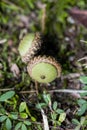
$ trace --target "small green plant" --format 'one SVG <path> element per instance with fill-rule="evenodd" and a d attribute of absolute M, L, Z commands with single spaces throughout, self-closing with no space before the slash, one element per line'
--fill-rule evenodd
<path fill-rule="evenodd" d="M 20 121 L 16 124 L 15 129 L 16 130 L 28 130 L 27 127 L 27 126 L 31 126 L 31 122 L 30 122 L 27 120 L 23 121 Z"/>
<path fill-rule="evenodd" d="M 23 130 L 27 130 L 32 124 L 31 125 L 31 121 L 34 122 L 36 121 L 36 118 L 32 116 L 28 107 L 26 103 L 27 102 L 21 102 L 19 106 L 17 106 L 17 101 L 15 103 L 15 100 L 17 100 L 16 97 L 14 96 L 16 96 L 14 91 L 10 91 L 6 92 L 1 95 L 0 96 L 0 101 L 1 103 L 5 103 L 5 105 L 10 107 L 10 105 L 12 110 L 8 110 L 7 106 L 6 108 L 3 108 L 3 105 L 0 104 L 0 116 L 1 130 L 10 130 L 14 127 L 15 130 L 19 130 L 19 129 Z M 19 107 L 19 111 L 18 109 Z M 15 111 L 12 111 L 13 110 Z"/>
<path fill-rule="evenodd" d="M 66 114 L 64 111 L 64 110 L 58 108 L 58 104 L 55 100 L 52 104 L 51 101 L 51 99 L 50 94 L 43 93 L 43 97 L 44 101 L 43 103 L 38 103 L 36 106 L 38 109 L 45 108 L 49 107 L 50 111 L 50 114 L 48 118 L 50 117 L 50 121 L 52 122 L 54 127 L 61 126 L 61 125 L 63 122 L 64 120 L 65 122 Z"/>
<path fill-rule="evenodd" d="M 73 130 L 82 130 L 80 129 L 85 130 L 86 130 L 87 122 L 87 120 L 83 115 L 80 119 L 80 121 L 76 119 L 72 119 L 72 123 L 76 125 L 75 129 Z"/>
<path fill-rule="evenodd" d="M 87 101 L 83 99 L 79 99 L 77 102 L 77 104 L 78 104 L 80 108 L 78 109 L 77 114 L 79 116 L 81 116 L 86 112 L 87 108 Z"/>
<path fill-rule="evenodd" d="M 0 122 L 4 124 L 4 126 L 2 125 L 3 128 L 6 128 L 6 130 L 11 130 L 12 128 L 12 126 L 13 120 L 17 120 L 18 118 L 18 114 L 19 113 L 15 112 L 6 113 L 8 112 L 4 113 L 0 113 Z"/>
<path fill-rule="evenodd" d="M 78 109 L 77 114 L 79 116 L 83 115 L 87 110 L 87 101 L 84 99 L 78 99 L 77 101 L 77 105 L 78 104 L 80 108 Z M 87 90 L 87 85 L 86 87 L 87 83 L 87 77 L 86 76 L 82 76 L 81 75 L 80 80 L 84 85 L 83 90 Z M 87 94 L 87 92 L 85 93 L 80 94 L 82 98 L 83 97 L 87 95 Z"/>
<path fill-rule="evenodd" d="M 76 125 L 75 130 L 81 130 L 79 129 L 85 130 L 87 125 L 87 117 L 82 115 L 85 114 L 87 110 L 87 102 L 84 98 L 83 100 L 82 98 L 87 95 L 87 92 L 79 94 L 81 95 L 81 98 L 77 100 L 77 105 L 78 103 L 79 108 L 76 114 L 79 118 L 80 116 L 80 121 L 77 119 L 76 118 L 72 119 L 72 123 Z M 87 83 L 87 77 L 86 76 L 82 76 L 81 75 L 80 80 L 82 84 L 83 82 L 84 86 L 82 90 L 87 90 L 87 85 L 86 87 Z"/>
<path fill-rule="evenodd" d="M 65 121 L 66 116 L 66 112 L 65 114 L 64 110 L 58 108 L 58 103 L 55 101 L 54 101 L 52 106 L 52 110 L 53 110 L 51 113 L 51 118 L 53 123 L 56 128 L 57 124 L 59 126 L 61 126 L 62 122 Z"/>
<path fill-rule="evenodd" d="M 3 110 L 3 106 L 1 104 L 0 106 L 1 109 L 0 114 L 0 122 L 4 124 L 3 128 L 7 128 L 5 129 L 10 130 L 12 129 L 12 120 L 16 120 L 18 118 L 18 114 L 16 113 L 10 112 L 12 113 L 7 112 L 4 108 Z M 15 92 L 13 91 L 10 91 L 6 92 L 4 94 L 0 95 L 0 102 L 7 102 L 8 104 L 8 100 L 12 98 L 15 94 Z M 10 101 L 10 103 L 11 103 L 11 102 Z"/>

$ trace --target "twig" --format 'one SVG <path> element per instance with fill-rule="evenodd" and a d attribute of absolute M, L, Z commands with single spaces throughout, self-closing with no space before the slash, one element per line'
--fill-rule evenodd
<path fill-rule="evenodd" d="M 48 92 L 52 92 L 65 93 L 86 93 L 87 91 L 87 90 L 77 90 L 71 89 L 73 90 L 69 89 L 61 89 L 57 90 L 51 90 Z"/>
<path fill-rule="evenodd" d="M 37 91 L 35 90 L 31 90 L 33 91 L 20 91 L 19 93 L 25 94 L 28 93 L 37 93 Z"/>
<path fill-rule="evenodd" d="M 42 33 L 45 33 L 46 19 L 46 5 L 44 5 L 44 7 L 42 9 L 42 16 L 41 23 L 41 27 Z"/>
<path fill-rule="evenodd" d="M 64 93 L 87 93 L 87 90 L 82 90 L 68 89 L 59 89 L 57 90 L 51 90 L 47 91 L 50 92 L 51 94 L 51 92 Z M 23 94 L 32 93 L 36 93 L 38 91 L 34 90 L 31 90 L 33 91 L 21 91 L 18 93 L 25 93 Z M 8 88 L 6 89 L 0 89 L 0 93 L 2 91 L 7 91 L 14 90 L 14 88 Z"/>
<path fill-rule="evenodd" d="M 2 92 L 7 91 L 14 90 L 14 88 L 8 88 L 4 89 L 0 89 L 0 93 L 2 90 Z"/>
<path fill-rule="evenodd" d="M 56 90 L 51 90 L 47 91 L 50 92 L 51 94 L 51 92 L 64 93 L 86 93 L 87 91 L 87 90 L 75 90 L 71 89 L 73 90 L 69 89 L 60 89 Z M 33 93 L 37 91 L 35 91 L 20 91 L 20 93 Z"/>
<path fill-rule="evenodd" d="M 84 57 L 79 59 L 78 62 L 82 61 L 83 60 L 87 60 L 87 56 Z"/>
<path fill-rule="evenodd" d="M 45 114 L 43 109 L 41 107 L 41 112 L 43 119 L 44 130 L 49 130 L 48 120 L 46 114 Z"/>

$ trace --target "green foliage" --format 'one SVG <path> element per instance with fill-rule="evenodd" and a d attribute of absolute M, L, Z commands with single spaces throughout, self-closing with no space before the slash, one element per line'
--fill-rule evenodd
<path fill-rule="evenodd" d="M 79 129 L 85 130 L 85 128 L 87 124 L 87 120 L 83 115 L 80 119 L 80 121 L 79 121 L 76 119 L 72 119 L 72 123 L 76 125 L 75 129 L 73 130 L 81 130 Z"/>
<path fill-rule="evenodd" d="M 64 112 L 64 110 L 58 108 L 58 103 L 55 101 L 51 104 L 51 97 L 50 97 L 50 94 L 47 94 L 44 92 L 42 97 L 43 97 L 44 102 L 43 103 L 38 103 L 38 104 L 36 104 L 36 108 L 41 110 L 41 108 L 46 108 L 49 107 L 50 110 L 53 112 L 50 112 L 50 119 L 53 122 L 53 124 L 56 127 L 56 126 L 61 126 L 62 122 L 65 121 L 65 118 L 66 118 L 66 113 Z M 51 106 L 52 105 L 52 106 Z"/>
<path fill-rule="evenodd" d="M 15 95 L 15 92 L 13 91 L 9 91 L 0 96 L 0 101 L 2 102 L 7 100 L 11 98 Z"/>
<path fill-rule="evenodd" d="M 53 32 L 58 34 L 60 36 L 58 37 L 63 37 L 63 32 L 66 28 L 67 22 L 67 20 L 66 20 L 68 16 L 67 10 L 71 8 L 70 7 L 75 5 L 76 3 L 76 1 L 74 0 L 73 1 L 69 0 L 62 0 L 64 1 L 59 0 L 57 1 L 53 1 L 48 3 L 50 4 L 47 4 L 47 18 L 48 16 L 47 20 L 47 24 L 46 22 L 47 26 L 47 33 L 49 33 L 53 34 Z M 53 26 L 52 27 L 52 28 L 49 27 Z"/>
<path fill-rule="evenodd" d="M 61 113 L 58 120 L 61 125 L 64 120 L 65 122 L 66 114 L 66 113 Z"/>
<path fill-rule="evenodd" d="M 87 110 L 87 101 L 84 99 L 78 99 L 77 101 L 77 105 L 78 104 L 80 108 L 78 110 L 77 114 L 78 116 L 82 116 Z M 80 79 L 81 82 L 85 85 L 87 84 L 87 77 L 85 76 L 81 76 Z M 87 95 L 87 92 L 84 93 L 79 95 L 81 95 L 81 97 L 83 97 Z M 83 90 L 87 90 L 87 86 L 85 86 L 83 88 Z"/>
<path fill-rule="evenodd" d="M 86 112 L 87 108 L 87 101 L 82 99 L 79 99 L 77 102 L 80 107 L 78 110 L 77 115 L 80 116 L 84 114 Z"/>
<path fill-rule="evenodd" d="M 7 130 L 11 130 L 12 126 L 12 120 L 14 120 L 18 119 L 18 114 L 16 113 L 12 114 L 14 113 L 9 113 L 5 114 L 0 114 L 1 115 L 0 118 L 0 122 L 3 123 Z"/>
<path fill-rule="evenodd" d="M 61 126 L 62 122 L 65 121 L 66 116 L 66 112 L 65 114 L 64 110 L 58 108 L 58 103 L 55 101 L 54 101 L 52 106 L 53 110 L 53 113 L 52 111 L 51 116 L 54 126 L 58 126 L 56 125 Z"/>
<path fill-rule="evenodd" d="M 46 94 L 44 91 L 43 98 L 44 100 L 47 105 L 51 102 L 51 99 L 50 94 Z"/>
<path fill-rule="evenodd" d="M 34 12 L 38 13 L 38 17 L 37 17 L 36 21 L 38 21 L 38 23 L 41 23 L 41 19 L 43 14 L 42 13 L 42 6 L 45 5 L 46 5 L 46 15 L 45 13 L 46 17 L 46 33 L 51 33 L 52 35 L 52 31 L 58 33 L 60 37 L 61 36 L 63 35 L 63 30 L 66 29 L 66 23 L 67 25 L 66 19 L 68 15 L 67 10 L 79 2 L 76 2 L 76 0 L 70 1 L 72 0 L 67 0 L 63 1 L 59 0 L 50 0 L 52 1 L 44 0 L 46 1 L 42 0 L 41 2 L 38 0 L 34 1 L 36 0 L 26 0 L 21 2 L 21 0 L 15 1 L 11 0 L 13 1 L 1 0 L 1 9 L 2 11 L 0 13 L 0 23 L 3 25 L 7 25 L 5 24 L 9 25 L 10 21 L 14 26 L 16 24 L 18 27 L 17 23 L 20 22 L 22 22 L 18 19 L 19 17 L 19 15 L 26 15 L 24 16 L 30 15 L 32 11 L 36 11 Z M 35 31 L 36 29 L 36 24 L 33 20 L 32 23 L 28 23 L 31 24 L 31 29 Z M 41 30 L 41 26 L 40 25 L 37 27 L 40 31 Z M 40 3 L 41 5 L 41 6 L 39 9 L 38 6 Z M 50 28 L 52 24 L 52 26 L 54 27 Z M 15 20 L 14 18 L 15 15 Z"/>
<path fill-rule="evenodd" d="M 0 4 L 1 4 L 0 20 L 0 23 L 4 24 L 8 24 L 10 21 L 11 20 L 13 19 L 14 15 L 14 14 L 18 13 L 16 14 L 25 14 L 29 13 L 33 8 L 34 10 L 35 4 L 34 5 L 35 1 L 33 0 L 25 0 L 25 2 L 21 2 L 21 0 L 15 1 L 11 0 L 13 1 L 7 0 L 9 1 L 5 0 L 1 0 Z M 25 10 L 26 7 L 26 12 Z M 14 17 L 16 18 L 18 17 Z M 14 19 L 16 20 L 18 19 Z"/>
<path fill-rule="evenodd" d="M 26 102 L 21 102 L 20 106 L 19 107 L 19 112 L 23 112 L 26 108 Z"/>
<path fill-rule="evenodd" d="M 15 127 L 15 130 L 20 130 L 18 129 L 24 130 L 28 130 L 27 127 L 27 126 L 31 126 L 31 123 L 29 121 L 25 121 L 23 122 L 18 122 Z"/>
<path fill-rule="evenodd" d="M 22 126 L 22 122 L 18 122 L 16 126 L 15 125 L 15 130 L 21 129 L 19 128 Z"/>
<path fill-rule="evenodd" d="M 0 117 L 0 122 L 5 125 L 2 127 L 6 127 L 6 130 L 11 130 L 12 128 L 12 120 L 14 120 L 18 119 L 18 113 L 14 112 L 9 113 L 7 112 L 6 111 L 2 106 L 1 104 L 0 108 L 1 106 Z M 9 102 L 8 99 L 10 100 L 15 94 L 15 92 L 13 91 L 9 91 L 5 93 L 0 96 L 0 101 L 3 102 Z"/>
<path fill-rule="evenodd" d="M 44 108 L 48 106 L 50 104 L 51 100 L 50 94 L 46 94 L 46 92 L 44 92 L 42 96 L 42 97 L 44 101 L 45 102 L 38 103 L 36 104 L 36 108 L 39 109 Z"/>
<path fill-rule="evenodd" d="M 86 116 L 82 116 L 86 113 L 87 109 L 87 101 L 86 100 L 81 98 L 82 99 L 78 99 L 77 102 L 78 106 L 79 104 L 79 108 L 76 114 L 76 115 L 80 117 L 80 121 L 77 119 L 76 118 L 72 119 L 72 123 L 76 125 L 75 130 L 80 130 L 81 129 L 85 130 L 87 125 L 87 117 Z M 87 77 L 85 76 L 81 76 L 80 79 L 81 83 L 85 84 L 84 85 L 83 90 L 87 90 L 87 86 L 85 86 L 87 83 Z M 87 94 L 87 92 L 85 93 L 80 94 L 82 98 L 83 97 L 87 95 Z"/>
<path fill-rule="evenodd" d="M 86 76 L 82 76 L 81 75 L 80 80 L 83 84 L 87 84 L 87 77 Z"/>
<path fill-rule="evenodd" d="M 6 120 L 6 126 L 7 130 L 11 130 L 12 126 L 12 123 L 10 119 L 8 117 Z"/>
<path fill-rule="evenodd" d="M 7 116 L 4 115 L 0 117 L 0 122 L 4 122 L 2 121 L 6 120 Z"/>
<path fill-rule="evenodd" d="M 1 109 L 0 114 L 0 121 L 2 125 L 3 130 L 5 126 L 6 130 L 11 130 L 13 126 L 13 122 L 15 122 L 15 130 L 20 130 L 18 129 L 24 130 L 28 130 L 26 129 L 32 125 L 30 121 L 26 119 L 29 117 L 28 116 L 30 117 L 32 121 L 36 121 L 36 120 L 30 113 L 26 103 L 25 102 L 21 102 L 20 106 L 19 107 L 19 111 L 17 112 L 8 112 L 10 113 L 6 112 L 6 109 L 5 111 L 1 105 L 1 107 L 0 111 Z M 3 102 L 5 102 L 4 100 Z M 10 102 L 10 99 L 9 100 Z M 9 102 L 8 103 L 9 105 Z"/>

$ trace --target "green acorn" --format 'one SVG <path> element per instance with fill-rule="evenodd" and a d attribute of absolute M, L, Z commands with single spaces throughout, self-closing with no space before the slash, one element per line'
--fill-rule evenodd
<path fill-rule="evenodd" d="M 23 62 L 28 63 L 37 53 L 40 49 L 42 44 L 42 38 L 41 34 L 37 32 L 36 34 L 31 33 L 26 35 L 25 37 L 24 35 L 24 37 L 21 41 L 19 45 L 19 48 L 18 49 L 21 56 Z"/>
<path fill-rule="evenodd" d="M 61 73 L 61 66 L 60 65 L 54 58 L 50 57 L 42 56 L 44 57 L 39 56 L 38 57 L 34 57 L 34 59 L 32 59 L 28 65 L 27 69 L 29 74 L 32 79 L 39 82 L 40 83 L 47 83 L 51 82 L 57 78 L 58 77 L 60 77 Z"/>

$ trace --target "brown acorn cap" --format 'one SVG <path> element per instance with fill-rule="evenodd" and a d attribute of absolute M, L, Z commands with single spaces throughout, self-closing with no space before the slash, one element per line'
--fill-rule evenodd
<path fill-rule="evenodd" d="M 27 69 L 29 74 L 31 78 L 41 83 L 47 83 L 51 82 L 57 78 L 58 77 L 60 77 L 61 73 L 61 67 L 59 63 L 52 57 L 48 56 L 50 57 L 42 56 L 43 57 L 39 56 L 38 57 L 34 57 L 30 62 L 28 65 Z"/>
<path fill-rule="evenodd" d="M 37 53 L 41 47 L 42 43 L 42 37 L 41 33 L 38 32 L 34 34 L 28 34 L 24 37 L 19 46 L 19 52 L 21 56 L 23 62 L 28 63 Z"/>

